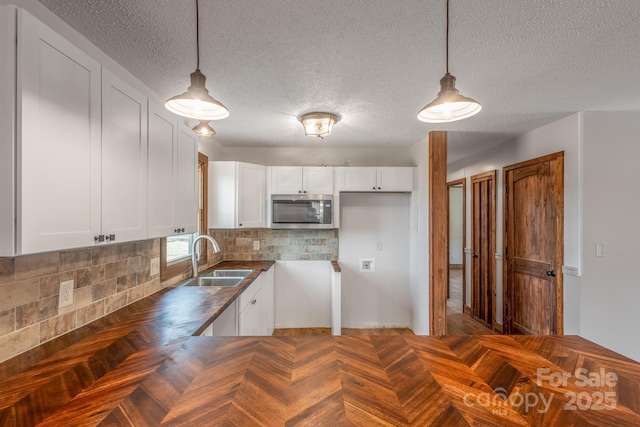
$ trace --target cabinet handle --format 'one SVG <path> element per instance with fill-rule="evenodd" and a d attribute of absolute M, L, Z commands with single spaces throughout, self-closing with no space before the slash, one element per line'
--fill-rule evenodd
<path fill-rule="evenodd" d="M 181 232 L 185 232 L 185 228 L 183 228 L 182 227 Z"/>
<path fill-rule="evenodd" d="M 258 300 L 254 299 L 251 301 L 251 304 L 255 305 L 257 301 Z"/>
<path fill-rule="evenodd" d="M 108 241 L 115 241 L 115 236 L 116 235 L 113 234 L 105 236 L 105 239 Z"/>
<path fill-rule="evenodd" d="M 103 235 L 97 235 L 99 236 L 94 236 L 94 241 L 99 242 L 103 242 L 105 238 L 105 236 Z"/>

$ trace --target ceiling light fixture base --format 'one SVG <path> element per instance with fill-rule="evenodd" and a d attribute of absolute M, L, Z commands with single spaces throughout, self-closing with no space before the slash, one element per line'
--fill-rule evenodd
<path fill-rule="evenodd" d="M 299 120 L 302 124 L 305 130 L 305 135 L 322 139 L 330 134 L 333 126 L 335 124 L 339 121 L 339 117 L 335 114 L 323 112 L 311 112 L 303 115 L 299 117 Z"/>

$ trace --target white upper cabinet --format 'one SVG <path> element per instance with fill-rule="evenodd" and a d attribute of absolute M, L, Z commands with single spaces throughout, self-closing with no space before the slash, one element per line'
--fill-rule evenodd
<path fill-rule="evenodd" d="M 210 161 L 209 166 L 209 226 L 213 228 L 265 228 L 266 167 L 247 163 L 224 161 Z"/>
<path fill-rule="evenodd" d="M 103 68 L 102 73 L 102 233 L 108 241 L 114 238 L 116 242 L 139 240 L 147 238 L 147 98 Z"/>
<path fill-rule="evenodd" d="M 329 167 L 271 167 L 271 194 L 333 194 L 333 168 Z"/>
<path fill-rule="evenodd" d="M 16 254 L 38 252 L 93 245 L 101 230 L 101 65 L 22 9 L 18 10 L 17 87 L 17 118 L 16 153 L 17 159 Z"/>
<path fill-rule="evenodd" d="M 177 191 L 176 205 L 174 206 L 175 220 L 180 233 L 193 233 L 197 231 L 197 218 L 198 198 L 197 181 L 198 147 L 196 134 L 187 126 L 180 122 L 178 124 L 177 147 L 176 179 Z"/>
<path fill-rule="evenodd" d="M 413 167 L 340 167 L 336 169 L 337 191 L 350 191 L 367 192 L 371 191 L 394 192 L 408 192 L 413 191 Z"/>
<path fill-rule="evenodd" d="M 149 101 L 148 156 L 148 238 L 164 237 L 184 233 L 192 233 L 197 231 L 197 138 L 191 129 L 181 123 L 179 118 L 162 107 Z"/>
<path fill-rule="evenodd" d="M 177 129 L 178 121 L 175 115 L 164 108 L 149 101 L 148 108 L 148 213 L 148 237 L 153 238 L 170 236 L 176 233 L 177 226 L 174 217 L 174 200 L 176 196 L 176 185 L 177 173 L 176 169 L 177 151 Z"/>

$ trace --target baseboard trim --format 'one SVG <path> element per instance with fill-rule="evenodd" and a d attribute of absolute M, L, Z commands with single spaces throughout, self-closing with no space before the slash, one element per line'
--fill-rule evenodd
<path fill-rule="evenodd" d="M 449 268 L 452 269 L 462 269 L 463 265 L 461 264 L 449 264 Z"/>
<path fill-rule="evenodd" d="M 465 305 L 463 309 L 464 313 L 470 315 L 471 311 L 471 308 L 470 307 Z"/>
<path fill-rule="evenodd" d="M 503 334 L 503 327 L 501 323 L 495 322 L 493 325 L 493 330 L 498 333 L 501 334 Z"/>

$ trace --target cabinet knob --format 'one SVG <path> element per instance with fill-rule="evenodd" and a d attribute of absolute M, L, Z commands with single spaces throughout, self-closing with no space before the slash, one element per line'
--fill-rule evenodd
<path fill-rule="evenodd" d="M 377 190 L 376 189 L 375 185 L 374 187 L 372 187 L 373 190 Z"/>
<path fill-rule="evenodd" d="M 239 223 L 240 228 L 242 226 L 244 225 L 241 223 Z"/>
<path fill-rule="evenodd" d="M 185 232 L 185 228 L 183 228 L 182 227 L 181 232 Z"/>
<path fill-rule="evenodd" d="M 376 188 L 379 190 L 381 190 L 381 187 Z"/>
<path fill-rule="evenodd" d="M 300 191 L 299 189 L 298 193 L 302 193 L 301 189 Z"/>

